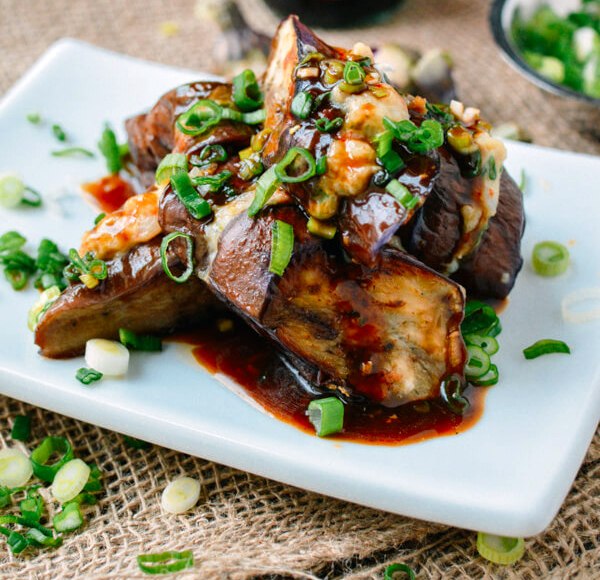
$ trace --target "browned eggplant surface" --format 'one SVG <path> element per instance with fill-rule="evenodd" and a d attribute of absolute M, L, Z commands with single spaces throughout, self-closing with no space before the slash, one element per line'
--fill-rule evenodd
<path fill-rule="evenodd" d="M 123 327 L 138 333 L 163 333 L 200 322 L 208 313 L 222 308 L 219 303 L 199 280 L 192 278 L 185 284 L 177 284 L 169 279 L 163 271 L 160 256 L 160 238 L 147 243 L 139 245 L 124 255 L 108 262 L 108 276 L 96 288 L 90 289 L 80 282 L 69 287 L 48 310 L 37 325 L 35 333 L 35 342 L 44 356 L 59 358 L 76 356 L 83 353 L 86 341 L 93 338 L 119 339 L 119 328 Z M 170 266 L 174 269 L 180 266 L 179 258 L 173 253 L 169 255 Z"/>

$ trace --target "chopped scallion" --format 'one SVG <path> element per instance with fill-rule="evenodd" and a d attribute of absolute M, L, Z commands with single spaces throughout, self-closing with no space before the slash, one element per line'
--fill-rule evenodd
<path fill-rule="evenodd" d="M 294 97 L 291 104 L 291 112 L 295 117 L 303 120 L 309 117 L 313 106 L 314 100 L 313 96 L 308 92 L 298 92 Z"/>
<path fill-rule="evenodd" d="M 342 431 L 344 418 L 344 405 L 337 397 L 328 397 L 311 401 L 307 409 L 306 414 L 310 422 L 315 428 L 316 433 L 319 437 L 323 437 L 337 433 Z"/>
<path fill-rule="evenodd" d="M 401 563 L 395 563 L 386 567 L 384 571 L 384 580 L 415 580 L 416 578 L 415 572 L 408 565 Z"/>
<path fill-rule="evenodd" d="M 28 441 L 31 435 L 31 415 L 18 415 L 15 416 L 13 425 L 11 433 L 11 437 L 13 440 L 17 440 L 25 442 Z"/>
<path fill-rule="evenodd" d="M 18 449 L 14 448 L 5 448 L 0 451 L 0 486 L 5 486 L 9 488 L 21 487 L 29 481 L 33 472 L 32 463 L 27 455 Z"/>
<path fill-rule="evenodd" d="M 103 375 L 102 373 L 91 368 L 82 367 L 77 370 L 76 375 L 76 379 L 80 382 L 85 385 L 89 385 L 102 379 Z"/>
<path fill-rule="evenodd" d="M 125 444 L 129 447 L 142 450 L 150 448 L 151 444 L 147 442 L 127 435 L 123 435 L 123 440 Z"/>
<path fill-rule="evenodd" d="M 123 166 L 121 152 L 114 132 L 108 124 L 106 124 L 100 139 L 98 143 L 98 147 L 103 156 L 105 157 L 107 170 L 111 174 L 117 174 Z"/>
<path fill-rule="evenodd" d="M 275 166 L 275 174 L 279 180 L 285 183 L 297 183 L 305 181 L 314 176 L 316 172 L 316 163 L 314 158 L 308 149 L 297 147 L 293 147 L 287 151 L 283 159 Z M 300 174 L 292 175 L 288 173 L 288 168 L 293 168 L 297 169 L 299 164 L 306 166 Z"/>
<path fill-rule="evenodd" d="M 345 64 L 343 74 L 344 80 L 347 84 L 352 85 L 362 85 L 366 76 L 364 71 L 361 65 L 356 62 L 352 61 L 347 61 Z"/>
<path fill-rule="evenodd" d="M 176 572 L 193 567 L 194 563 L 193 554 L 191 550 L 186 550 L 181 552 L 170 551 L 154 554 L 143 554 L 137 556 L 137 560 L 138 566 L 142 572 L 149 574 L 164 574 Z"/>
<path fill-rule="evenodd" d="M 569 265 L 570 258 L 568 249 L 563 245 L 557 242 L 551 241 L 545 241 L 535 244 L 532 254 L 532 265 L 535 272 L 539 275 L 549 277 L 561 275 L 566 271 Z"/>
<path fill-rule="evenodd" d="M 321 117 L 315 121 L 315 125 L 320 132 L 332 132 L 336 131 L 342 127 L 344 122 L 343 117 L 337 117 L 331 120 L 325 117 Z"/>
<path fill-rule="evenodd" d="M 184 172 L 171 175 L 170 182 L 172 187 L 177 196 L 186 208 L 189 214 L 196 219 L 203 219 L 212 213 L 211 205 L 205 199 L 201 197 L 197 190 L 196 190 L 188 173 Z"/>
<path fill-rule="evenodd" d="M 190 236 L 181 232 L 172 232 L 163 238 L 160 250 L 162 267 L 164 271 L 171 280 L 178 283 L 182 283 L 188 280 L 192 274 L 194 269 L 193 252 L 193 240 Z M 170 270 L 168 260 L 168 250 L 171 243 L 178 238 L 184 239 L 186 243 L 186 259 L 187 263 L 185 271 L 179 276 L 175 276 Z"/>
<path fill-rule="evenodd" d="M 161 161 L 155 173 L 155 180 L 157 184 L 161 184 L 164 182 L 169 180 L 174 174 L 188 171 L 188 161 L 185 154 L 177 153 L 169 153 Z"/>
<path fill-rule="evenodd" d="M 55 515 L 52 521 L 54 529 L 58 532 L 64 533 L 72 531 L 82 526 L 84 522 L 82 513 L 77 502 L 69 502 L 64 505 L 62 511 Z"/>
<path fill-rule="evenodd" d="M 289 224 L 280 220 L 275 220 L 272 226 L 271 253 L 269 267 L 269 271 L 278 275 L 282 276 L 290 261 L 292 256 L 294 245 L 294 232 L 293 227 Z"/>
<path fill-rule="evenodd" d="M 563 353 L 570 354 L 570 347 L 563 341 L 552 339 L 541 339 L 523 350 L 524 357 L 527 359 L 533 359 L 543 355 L 554 353 Z"/>
<path fill-rule="evenodd" d="M 235 104 L 242 112 L 254 111 L 262 105 L 263 99 L 255 74 L 252 70 L 246 69 L 241 73 L 234 77 L 232 83 L 232 97 Z"/>
<path fill-rule="evenodd" d="M 119 341 L 130 350 L 145 351 L 162 351 L 162 342 L 159 337 L 148 335 L 139 335 L 132 331 L 124 328 L 119 328 Z"/>
<path fill-rule="evenodd" d="M 53 134 L 58 141 L 64 142 L 68 139 L 66 133 L 61 126 L 57 124 L 53 124 L 51 128 Z"/>
<path fill-rule="evenodd" d="M 177 128 L 183 133 L 192 136 L 196 136 L 205 132 L 210 128 L 220 122 L 223 116 L 223 108 L 211 100 L 206 99 L 202 99 L 190 107 L 188 110 L 178 117 L 176 124 Z"/>
<path fill-rule="evenodd" d="M 33 467 L 33 473 L 41 480 L 51 483 L 59 469 L 74 457 L 72 448 L 68 440 L 64 437 L 50 436 L 45 438 L 39 446 L 35 448 L 31 455 L 30 460 Z M 59 459 L 53 463 L 48 465 L 47 462 L 56 453 L 60 455 Z"/>
<path fill-rule="evenodd" d="M 99 224 L 106 216 L 106 213 L 103 212 L 103 213 L 98 214 L 94 220 L 94 224 L 95 226 Z"/>
<path fill-rule="evenodd" d="M 401 183 L 396 179 L 392 179 L 385 187 L 386 191 L 392 195 L 407 211 L 414 209 L 420 200 L 419 196 L 416 196 L 411 193 L 406 186 Z"/>
<path fill-rule="evenodd" d="M 55 157 L 64 157 L 81 156 L 91 158 L 95 157 L 94 153 L 88 149 L 82 147 L 75 146 L 57 150 L 51 151 L 51 155 Z"/>
<path fill-rule="evenodd" d="M 256 216 L 266 204 L 276 190 L 280 183 L 275 171 L 275 166 L 272 166 L 259 178 L 256 184 L 255 195 L 253 200 L 248 210 L 248 215 L 252 217 Z"/>
<path fill-rule="evenodd" d="M 190 159 L 190 163 L 195 166 L 202 166 L 213 163 L 219 163 L 227 161 L 228 157 L 226 150 L 222 145 L 217 144 L 213 144 L 204 147 L 199 155 L 192 155 Z"/>
<path fill-rule="evenodd" d="M 507 565 L 512 564 L 521 559 L 525 550 L 524 540 L 520 538 L 503 537 L 479 532 L 477 538 L 477 550 L 482 557 L 496 564 Z"/>
<path fill-rule="evenodd" d="M 41 123 L 42 119 L 41 115 L 37 112 L 32 112 L 26 115 L 26 117 L 27 121 L 31 123 L 31 124 L 38 125 Z"/>
<path fill-rule="evenodd" d="M 337 229 L 335 225 L 328 224 L 313 217 L 310 217 L 307 223 L 307 230 L 312 234 L 327 239 L 334 239 Z"/>

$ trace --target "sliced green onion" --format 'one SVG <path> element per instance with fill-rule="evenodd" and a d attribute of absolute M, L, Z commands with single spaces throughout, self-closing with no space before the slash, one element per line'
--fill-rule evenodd
<path fill-rule="evenodd" d="M 337 117 L 331 120 L 325 117 L 323 117 L 316 120 L 315 124 L 317 128 L 320 132 L 331 132 L 336 131 L 343 126 L 344 120 L 342 117 Z"/>
<path fill-rule="evenodd" d="M 88 480 L 91 470 L 89 466 L 80 459 L 75 458 L 64 464 L 56 473 L 52 483 L 51 490 L 53 497 L 62 503 L 66 503 L 76 497 L 82 491 Z"/>
<path fill-rule="evenodd" d="M 41 115 L 37 112 L 32 112 L 26 115 L 26 120 L 32 124 L 36 125 L 40 124 L 42 120 Z"/>
<path fill-rule="evenodd" d="M 419 197 L 412 194 L 405 185 L 401 184 L 397 179 L 392 179 L 385 187 L 386 191 L 392 195 L 405 209 L 409 211 L 415 208 L 415 207 L 419 202 Z"/>
<path fill-rule="evenodd" d="M 240 164 L 238 174 L 240 178 L 246 181 L 250 181 L 254 177 L 263 173 L 264 167 L 261 160 L 260 154 L 256 152 L 245 158 Z"/>
<path fill-rule="evenodd" d="M 98 214 L 94 220 L 94 224 L 95 226 L 99 224 L 106 216 L 106 213 L 103 212 L 103 213 Z"/>
<path fill-rule="evenodd" d="M 188 173 L 178 173 L 171 176 L 170 181 L 172 187 L 177 196 L 186 208 L 189 214 L 196 219 L 202 219 L 213 213 L 210 204 L 204 199 L 200 195 L 193 185 L 190 177 Z"/>
<path fill-rule="evenodd" d="M 87 482 L 83 488 L 84 492 L 99 492 L 102 488 L 101 479 L 102 473 L 100 469 L 96 465 L 92 464 L 88 467 L 90 467 L 91 471 Z"/>
<path fill-rule="evenodd" d="M 554 353 L 563 353 L 570 354 L 570 348 L 565 342 L 553 339 L 541 339 L 523 350 L 523 353 L 526 359 L 533 359 L 543 355 Z"/>
<path fill-rule="evenodd" d="M 95 369 L 82 367 L 77 370 L 76 375 L 76 379 L 84 385 L 88 385 L 94 382 L 101 380 L 103 376 L 103 374 Z"/>
<path fill-rule="evenodd" d="M 306 149 L 298 147 L 291 147 L 284 157 L 275 167 L 275 174 L 279 180 L 285 183 L 297 183 L 305 181 L 314 176 L 316 172 L 316 163 L 312 154 Z M 304 172 L 298 175 L 289 175 L 286 170 L 291 166 L 296 166 L 299 160 L 302 160 L 306 166 Z"/>
<path fill-rule="evenodd" d="M 197 136 L 205 132 L 213 126 L 219 123 L 223 117 L 223 108 L 211 100 L 203 99 L 193 105 L 177 119 L 176 124 L 177 128 L 184 134 L 192 136 Z"/>
<path fill-rule="evenodd" d="M 34 521 L 39 523 L 44 510 L 44 503 L 43 499 L 37 491 L 38 487 L 34 487 L 28 490 L 26 499 L 22 500 L 19 505 L 19 508 L 23 518 L 29 520 Z"/>
<path fill-rule="evenodd" d="M 0 207 L 9 208 L 17 207 L 23 199 L 25 192 L 25 183 L 17 175 L 11 174 L 7 174 L 0 176 Z"/>
<path fill-rule="evenodd" d="M 325 398 L 311 401 L 307 409 L 306 414 L 310 422 L 315 428 L 316 433 L 319 437 L 323 437 L 343 431 L 344 411 L 344 405 L 338 398 L 334 397 Z"/>
<path fill-rule="evenodd" d="M 294 97 L 291 104 L 291 112 L 295 117 L 303 120 L 309 117 L 313 106 L 314 100 L 313 96 L 308 92 L 298 92 Z"/>
<path fill-rule="evenodd" d="M 316 162 L 316 172 L 315 170 L 316 175 L 324 175 L 327 171 L 328 163 L 327 158 L 324 154 L 323 156 L 319 157 L 317 161 Z"/>
<path fill-rule="evenodd" d="M 222 145 L 214 144 L 204 147 L 199 155 L 192 155 L 189 162 L 194 166 L 201 167 L 213 163 L 218 163 L 227 161 L 228 157 L 226 150 Z"/>
<path fill-rule="evenodd" d="M 11 503 L 11 498 L 13 491 L 6 486 L 0 485 L 0 509 L 9 506 Z"/>
<path fill-rule="evenodd" d="M 123 434 L 123 439 L 126 445 L 131 448 L 144 450 L 150 448 L 151 444 L 145 441 L 129 436 Z"/>
<path fill-rule="evenodd" d="M 13 554 L 18 554 L 20 553 L 29 546 L 29 543 L 25 537 L 21 534 L 17 532 L 11 531 L 8 535 L 7 543 L 10 549 Z"/>
<path fill-rule="evenodd" d="M 64 533 L 72 531 L 82 526 L 84 522 L 79 505 L 75 502 L 71 502 L 64 505 L 62 511 L 55 515 L 52 521 L 54 529 L 58 532 Z"/>
<path fill-rule="evenodd" d="M 248 210 L 248 215 L 252 217 L 256 216 L 266 204 L 276 190 L 280 183 L 275 171 L 276 166 L 272 166 L 260 177 L 256 184 L 255 196 Z"/>
<path fill-rule="evenodd" d="M 88 493 L 84 491 L 76 496 L 70 503 L 76 503 L 79 505 L 94 505 L 97 503 L 97 499 L 95 495 L 91 493 Z M 87 486 L 89 484 L 86 484 L 86 488 Z"/>
<path fill-rule="evenodd" d="M 473 134 L 461 125 L 457 124 L 448 129 L 446 136 L 447 136 L 448 144 L 458 153 L 462 155 L 470 155 L 478 151 L 478 147 L 473 138 Z"/>
<path fill-rule="evenodd" d="M 164 271 L 171 280 L 178 283 L 183 283 L 189 279 L 192 274 L 194 269 L 193 252 L 193 240 L 190 236 L 181 232 L 172 232 L 163 238 L 160 251 L 161 257 L 161 261 Z M 175 276 L 169 269 L 167 252 L 170 244 L 177 238 L 183 238 L 186 243 L 186 257 L 187 263 L 186 270 L 179 276 Z"/>
<path fill-rule="evenodd" d="M 255 111 L 243 114 L 241 118 L 241 122 L 250 125 L 256 125 L 260 124 L 264 122 L 266 118 L 266 113 L 265 109 L 260 109 Z"/>
<path fill-rule="evenodd" d="M 233 101 L 238 108 L 243 111 L 253 111 L 262 105 L 263 99 L 255 74 L 252 70 L 246 69 L 241 73 L 234 77 L 232 83 L 233 87 L 232 94 Z"/>
<path fill-rule="evenodd" d="M 100 139 L 98 143 L 98 147 L 103 156 L 105 157 L 107 169 L 110 174 L 115 174 L 119 172 L 123 165 L 121 156 L 115 133 L 108 124 L 106 124 Z"/>
<path fill-rule="evenodd" d="M 346 61 L 344 68 L 343 75 L 345 83 L 352 85 L 362 85 L 364 81 L 365 77 L 365 72 L 361 66 L 357 62 L 351 61 Z"/>
<path fill-rule="evenodd" d="M 73 248 L 69 250 L 68 256 L 71 262 L 64 268 L 64 276 L 69 280 L 74 281 L 81 280 L 89 288 L 95 287 L 98 283 L 92 283 L 93 280 L 97 281 L 106 279 L 108 272 L 107 264 L 102 260 L 94 259 L 93 254 L 89 253 L 81 257 L 76 249 Z"/>
<path fill-rule="evenodd" d="M 401 563 L 396 563 L 390 565 L 385 568 L 384 573 L 384 580 L 401 580 L 401 578 L 405 578 L 408 580 L 415 580 L 416 578 L 415 572 L 408 565 Z"/>
<path fill-rule="evenodd" d="M 550 277 L 562 274 L 567 270 L 570 259 L 568 249 L 563 245 L 557 242 L 551 241 L 544 241 L 535 244 L 532 254 L 532 265 L 535 272 L 540 275 Z"/>
<path fill-rule="evenodd" d="M 452 412 L 458 415 L 462 415 L 467 411 L 470 406 L 469 400 L 463 395 L 464 382 L 458 375 L 451 375 L 442 381 L 440 389 L 440 393 L 443 400 Z"/>
<path fill-rule="evenodd" d="M 492 307 L 482 302 L 475 300 L 469 300 L 465 308 L 465 317 L 461 325 L 461 331 L 464 336 L 475 334 L 483 336 L 495 336 L 499 334 L 501 330 L 500 320 Z"/>
<path fill-rule="evenodd" d="M 409 150 L 415 153 L 423 154 L 442 146 L 444 142 L 444 132 L 442 126 L 438 121 L 431 119 L 424 120 L 418 128 L 412 121 L 406 120 L 395 122 L 384 116 L 384 124 L 388 130 L 392 131 L 394 137 L 406 145 Z"/>
<path fill-rule="evenodd" d="M 489 159 L 488 164 L 488 175 L 490 179 L 495 180 L 497 177 L 497 170 L 496 166 L 495 159 L 492 155 Z"/>
<path fill-rule="evenodd" d="M 37 300 L 30 309 L 28 313 L 28 329 L 33 332 L 39 321 L 52 305 L 60 296 L 61 292 L 59 286 L 52 286 L 42 292 Z"/>
<path fill-rule="evenodd" d="M 199 481 L 190 477 L 179 477 L 168 484 L 164 490 L 161 497 L 161 504 L 164 510 L 170 513 L 177 514 L 184 513 L 196 505 L 200 496 L 201 486 Z"/>
<path fill-rule="evenodd" d="M 90 158 L 94 158 L 95 156 L 94 152 L 82 147 L 75 146 L 57 150 L 51 151 L 51 155 L 55 157 L 64 157 L 81 156 Z"/>
<path fill-rule="evenodd" d="M 11 488 L 23 486 L 29 481 L 33 472 L 32 466 L 29 458 L 21 450 L 14 448 L 5 448 L 0 451 L 0 485 Z"/>
<path fill-rule="evenodd" d="M 32 207 L 40 207 L 42 204 L 42 197 L 40 193 L 36 190 L 28 186 L 26 186 L 25 190 L 25 194 L 21 201 L 22 204 Z"/>
<path fill-rule="evenodd" d="M 337 230 L 336 226 L 325 223 L 313 217 L 310 217 L 307 223 L 307 230 L 312 234 L 327 239 L 333 239 L 335 236 Z"/>
<path fill-rule="evenodd" d="M 51 436 L 45 438 L 42 442 L 32 453 L 30 459 L 33 469 L 33 473 L 41 480 L 51 483 L 61 467 L 73 459 L 73 450 L 68 440 L 65 437 Z M 55 453 L 60 455 L 59 459 L 51 464 L 47 464 L 49 460 Z"/>
<path fill-rule="evenodd" d="M 480 347 L 473 345 L 467 345 L 467 351 L 468 359 L 465 368 L 465 375 L 467 379 L 475 379 L 480 377 L 487 373 L 490 367 L 491 363 L 489 355 Z"/>
<path fill-rule="evenodd" d="M 176 572 L 193 567 L 194 563 L 194 558 L 191 550 L 186 550 L 181 552 L 170 551 L 154 554 L 143 554 L 137 556 L 137 560 L 138 566 L 142 572 L 149 574 L 164 574 Z"/>
<path fill-rule="evenodd" d="M 207 192 L 216 193 L 220 191 L 228 180 L 232 177 L 232 171 L 225 170 L 217 174 L 208 176 L 202 176 L 190 178 L 193 187 L 202 187 L 207 186 Z"/>
<path fill-rule="evenodd" d="M 55 243 L 47 239 L 42 239 L 38 247 L 38 254 L 36 260 L 35 265 L 39 272 L 39 274 L 34 282 L 34 286 L 39 289 L 46 290 L 56 285 L 61 290 L 65 288 L 66 284 L 63 274 L 64 268 L 68 265 L 69 261 L 66 256 L 62 254 Z"/>
<path fill-rule="evenodd" d="M 61 126 L 57 124 L 53 124 L 51 128 L 53 134 L 58 141 L 64 142 L 67 140 L 67 136 L 65 132 Z"/>
<path fill-rule="evenodd" d="M 10 231 L 0 236 L 0 256 L 17 251 L 24 246 L 26 242 L 26 238 L 22 236 L 22 235 L 15 231 Z"/>
<path fill-rule="evenodd" d="M 130 350 L 145 351 L 162 351 L 162 341 L 159 337 L 148 335 L 139 335 L 130 330 L 123 328 L 119 328 L 119 341 Z"/>
<path fill-rule="evenodd" d="M 463 337 L 467 345 L 472 345 L 477 346 L 483 349 L 490 356 L 494 354 L 499 350 L 499 346 L 498 342 L 494 337 L 490 336 L 483 336 L 476 334 L 470 334 Z"/>
<path fill-rule="evenodd" d="M 482 557 L 496 564 L 507 565 L 512 564 L 521 559 L 524 554 L 525 548 L 524 540 L 521 538 L 514 538 L 499 536 L 478 532 L 477 541 L 477 550 Z"/>
<path fill-rule="evenodd" d="M 52 547 L 59 547 L 62 543 L 62 538 L 59 536 L 55 538 L 51 536 L 47 536 L 39 530 L 35 528 L 30 528 L 26 533 L 26 537 L 30 544 L 37 546 Z"/>
<path fill-rule="evenodd" d="M 186 155 L 179 153 L 169 153 L 161 161 L 155 173 L 155 180 L 158 185 L 170 179 L 174 174 L 188 171 L 188 161 Z"/>
<path fill-rule="evenodd" d="M 294 244 L 294 232 L 293 227 L 289 224 L 280 220 L 275 220 L 272 226 L 271 253 L 269 267 L 269 271 L 278 275 L 282 276 L 290 261 L 293 252 Z"/>
<path fill-rule="evenodd" d="M 28 441 L 31 435 L 31 415 L 17 415 L 14 419 L 13 425 L 11 433 L 11 438 L 14 440 L 24 441 Z"/>
<path fill-rule="evenodd" d="M 470 383 L 476 386 L 492 386 L 498 383 L 499 377 L 499 372 L 497 367 L 495 364 L 491 363 L 487 372 L 483 375 L 477 378 L 470 379 Z"/>

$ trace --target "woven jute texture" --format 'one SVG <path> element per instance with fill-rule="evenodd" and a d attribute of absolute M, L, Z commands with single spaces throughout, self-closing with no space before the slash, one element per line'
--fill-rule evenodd
<path fill-rule="evenodd" d="M 424 578 L 600 578 L 600 432 L 594 439 L 572 489 L 554 522 L 544 534 L 526 541 L 526 555 L 516 566 L 505 568 L 491 565 L 477 555 L 474 533 L 421 522 L 334 500 L 156 446 L 144 452 L 125 447 L 120 435 L 0 396 L 0 434 L 3 446 L 12 445 L 9 436 L 13 416 L 27 412 L 32 415 L 34 427 L 30 448 L 49 433 L 69 438 L 79 457 L 102 467 L 106 491 L 96 506 L 87 509 L 87 527 L 69 537 L 60 549 L 14 557 L 0 544 L 0 578 L 139 578 L 135 554 L 192 548 L 197 562 L 193 571 L 179 574 L 178 578 L 380 578 L 385 565 L 397 560 L 408 563 Z M 482 108 L 484 115 L 494 122 L 515 121 L 524 127 L 538 144 L 600 154 L 600 144 L 587 133 L 591 121 L 581 114 L 575 119 L 576 108 L 537 91 L 504 63 L 496 51 L 487 27 L 488 2 L 468 0 L 409 0 L 391 21 L 377 27 L 324 33 L 331 42 L 344 46 L 360 39 L 374 45 L 388 39 L 419 49 L 436 46 L 448 49 L 455 60 L 458 90 L 463 100 Z M 193 18 L 194 1 L 108 0 L 0 0 L 0 94 L 4 93 L 58 37 L 71 36 L 135 56 L 190 68 L 213 69 L 212 48 L 216 36 L 212 27 Z M 178 517 L 160 514 L 160 493 L 168 481 L 182 473 L 199 478 L 204 486 L 200 503 L 192 512 Z M 277 21 L 258 0 L 239 2 L 252 25 L 271 34 Z M 159 33 L 160 23 L 171 20 L 180 27 L 176 35 L 167 39 Z"/>

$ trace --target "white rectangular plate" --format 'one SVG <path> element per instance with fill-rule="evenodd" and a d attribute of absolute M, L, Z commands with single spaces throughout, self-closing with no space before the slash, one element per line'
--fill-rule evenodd
<path fill-rule="evenodd" d="M 127 379 L 107 380 L 87 389 L 73 378 L 83 359 L 55 361 L 41 359 L 26 327 L 27 310 L 37 295 L 33 289 L 17 293 L 0 279 L 0 393 L 149 441 L 315 491 L 392 512 L 471 529 L 513 536 L 527 536 L 539 533 L 550 523 L 567 493 L 591 439 L 600 414 L 600 356 L 600 321 L 570 326 L 561 321 L 560 299 L 574 289 L 600 285 L 600 229 L 597 222 L 600 211 L 600 159 L 510 142 L 508 168 L 516 179 L 524 168 L 528 178 L 526 197 L 527 225 L 522 251 L 528 259 L 534 243 L 547 238 L 571 244 L 572 264 L 567 274 L 552 280 L 533 275 L 527 260 L 502 319 L 501 349 L 496 358 L 502 380 L 489 391 L 482 420 L 467 433 L 406 446 L 373 446 L 317 439 L 275 419 L 241 399 L 195 363 L 187 346 L 170 343 L 162 354 L 135 354 Z M 0 171 L 16 171 L 44 195 L 46 202 L 42 209 L 0 210 L 0 233 L 14 228 L 27 236 L 32 252 L 42 237 L 54 239 L 64 250 L 77 244 L 97 213 L 78 194 L 77 184 L 103 175 L 102 160 L 56 159 L 48 153 L 57 146 L 47 123 L 57 122 L 65 128 L 73 144 L 94 148 L 105 120 L 121 131 L 123 119 L 151 106 L 166 89 L 206 76 L 136 60 L 66 39 L 54 45 L 6 97 L 0 106 Z M 521 350 L 539 338 L 563 338 L 572 347 L 572 355 L 554 355 L 525 362 Z M 47 121 L 43 128 L 26 123 L 25 114 L 38 110 Z"/>

